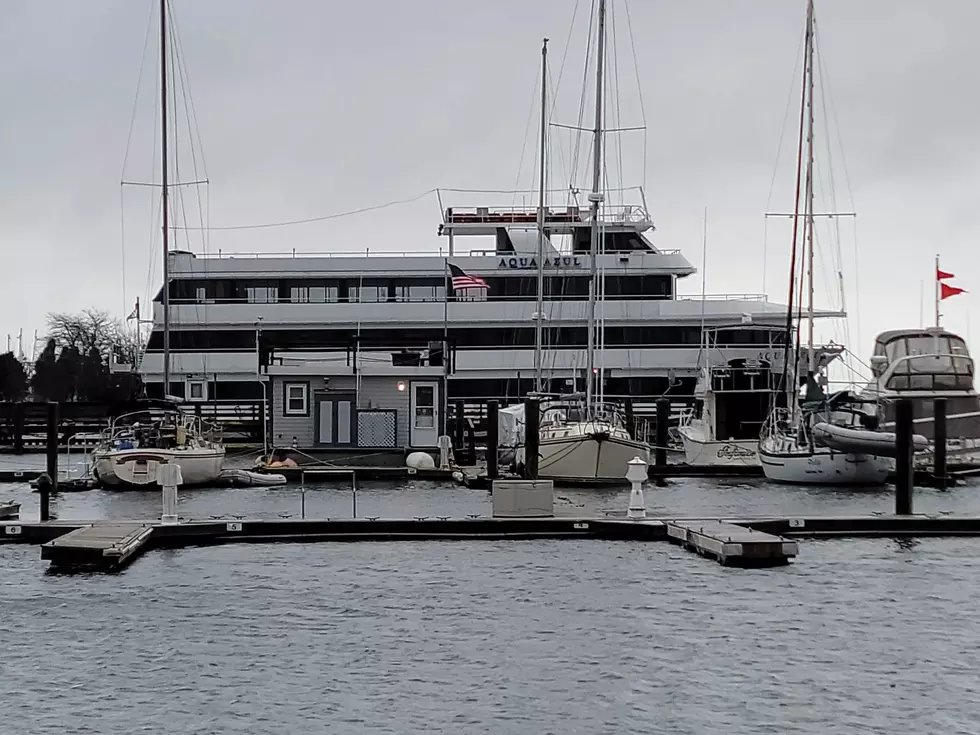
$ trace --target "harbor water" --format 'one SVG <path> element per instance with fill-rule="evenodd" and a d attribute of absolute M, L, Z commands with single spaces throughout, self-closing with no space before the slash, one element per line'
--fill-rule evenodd
<path fill-rule="evenodd" d="M 765 570 L 730 570 L 665 544 L 578 540 L 239 545 L 150 552 L 120 575 L 48 575 L 35 546 L 0 546 L 4 580 L 0 592 L 5 638 L 0 698 L 4 703 L 2 732 L 19 733 L 725 733 L 974 733 L 980 718 L 980 614 L 972 595 L 980 585 L 977 539 L 803 541 L 799 560 L 787 567 Z M 778 488 L 756 482 L 681 480 L 647 492 L 650 510 L 675 515 L 852 514 L 891 511 L 890 492 Z M 444 484 L 409 482 L 399 486 L 364 482 L 358 493 L 359 514 L 392 517 L 487 514 L 488 493 Z M 182 491 L 179 512 L 183 518 L 300 516 L 300 490 L 289 487 Z M 51 507 L 60 518 L 154 518 L 160 511 L 160 493 L 92 491 L 59 495 Z M 915 509 L 932 513 L 980 513 L 978 486 L 963 486 L 950 491 L 918 490 Z M 557 490 L 557 510 L 586 515 L 625 507 L 627 491 Z M 306 507 L 310 516 L 347 517 L 351 510 L 350 488 L 341 484 L 308 489 Z M 5 486 L 0 495 L 22 501 L 25 519 L 34 516 L 38 498 L 25 486 Z"/>

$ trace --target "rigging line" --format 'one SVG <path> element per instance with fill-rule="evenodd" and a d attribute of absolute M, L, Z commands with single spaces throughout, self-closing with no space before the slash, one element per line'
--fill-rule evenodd
<path fill-rule="evenodd" d="M 611 4 L 609 13 L 611 42 L 612 68 L 609 83 L 611 88 L 607 93 L 607 99 L 614 99 L 615 120 L 615 128 L 622 126 L 620 83 L 618 60 L 619 55 L 617 38 L 615 4 Z M 623 164 L 623 138 L 622 134 L 616 134 L 615 141 L 618 167 L 619 181 L 621 187 L 625 180 L 625 174 Z M 625 199 L 621 199 L 620 204 L 625 205 Z"/>
<path fill-rule="evenodd" d="M 575 22 L 580 5 L 581 0 L 576 0 L 575 5 L 573 9 L 572 16 L 560 65 L 557 79 L 552 89 L 551 110 L 549 115 L 549 119 L 553 118 L 556 109 L 558 93 L 562 78 L 571 43 L 571 39 L 575 25 Z"/>
<path fill-rule="evenodd" d="M 771 204 L 779 169 L 779 161 L 782 154 L 783 145 L 786 138 L 785 131 L 793 101 L 795 85 L 795 81 L 789 87 L 783 119 L 780 128 L 780 133 L 771 180 L 766 202 L 766 211 L 770 211 Z M 768 250 L 767 231 L 768 218 L 764 218 L 765 223 L 764 227 L 763 264 L 763 291 L 765 294 L 766 288 Z M 801 36 L 797 51 L 792 77 L 794 81 L 798 75 L 802 56 L 801 52 L 806 36 L 805 31 Z"/>
<path fill-rule="evenodd" d="M 154 4 L 151 0 L 149 17 L 147 23 L 144 42 L 143 52 L 140 65 L 136 89 L 128 134 L 125 149 L 121 175 L 120 178 L 124 178 L 129 156 L 139 101 L 139 93 L 142 85 L 151 31 L 155 15 L 154 8 Z"/>
<path fill-rule="evenodd" d="M 432 188 L 412 197 L 386 202 L 382 204 L 336 213 L 304 219 L 278 222 L 228 226 L 211 226 L 207 227 L 208 232 L 218 231 L 241 230 L 291 226 L 331 220 L 379 210 L 393 206 L 412 203 L 436 192 L 438 189 Z M 186 229 L 200 229 L 195 227 Z M 178 227 L 172 229 L 183 229 Z"/>
<path fill-rule="evenodd" d="M 640 106 L 641 119 L 644 133 L 643 138 L 642 185 L 645 190 L 647 183 L 647 121 L 640 74 L 638 66 L 638 58 L 636 53 L 635 38 L 633 31 L 629 6 L 629 0 L 623 0 L 623 5 L 625 12 L 627 24 L 627 31 L 630 43 L 635 75 L 637 83 L 638 95 Z"/>
<path fill-rule="evenodd" d="M 841 165 L 843 170 L 846 188 L 851 206 L 856 212 L 856 204 L 852 187 L 841 135 L 841 128 L 838 118 L 837 111 L 829 76 L 820 58 L 820 70 L 826 90 L 828 104 L 826 106 L 833 121 L 837 146 L 841 156 Z M 854 266 L 853 287 L 856 318 L 856 337 L 860 344 L 862 338 L 860 316 L 860 286 L 859 281 L 860 269 L 857 234 L 857 225 L 856 217 L 852 230 L 853 236 L 853 250 Z"/>
<path fill-rule="evenodd" d="M 513 191 L 512 206 L 516 206 L 517 195 L 520 193 L 519 186 L 524 163 L 529 133 L 539 92 L 539 82 L 536 77 L 532 93 L 531 103 L 529 107 L 518 166 L 517 176 L 515 182 L 515 187 Z M 535 145 L 535 153 L 537 153 L 537 145 Z"/>
<path fill-rule="evenodd" d="M 596 0 L 592 0 L 586 42 L 586 48 L 579 107 L 576 124 L 580 129 L 583 124 L 588 93 L 592 53 L 592 41 L 596 17 Z M 570 190 L 575 188 L 575 181 L 578 176 L 578 169 L 581 151 L 581 131 L 572 138 L 574 142 L 572 149 L 572 170 L 569 184 Z"/>
<path fill-rule="evenodd" d="M 538 188 L 526 189 L 517 189 L 516 191 L 512 189 L 505 190 L 491 189 L 475 189 L 453 188 L 439 187 L 438 191 L 446 192 L 461 193 L 496 194 L 510 194 L 514 193 L 523 194 L 535 194 L 539 192 Z M 638 186 L 634 185 L 632 186 L 613 188 L 606 191 L 622 192 L 626 191 L 639 190 Z M 550 188 L 545 191 L 548 193 L 563 193 L 568 191 L 567 187 Z M 431 189 L 432 193 L 437 189 Z"/>
<path fill-rule="evenodd" d="M 196 119 L 192 121 L 193 99 L 190 88 L 189 73 L 185 62 L 183 49 L 180 39 L 179 29 L 174 11 L 171 7 L 171 32 L 173 53 L 179 79 L 184 105 L 184 115 L 187 127 L 193 173 L 195 180 L 200 179 L 207 180 L 207 171 L 202 147 L 200 150 L 201 168 L 199 173 L 198 160 L 198 151 L 194 144 L 195 131 L 198 136 L 198 145 L 200 146 L 199 130 L 195 128 Z M 202 194 L 199 187 L 195 187 L 195 197 L 197 201 L 197 210 L 198 220 L 203 229 L 204 224 Z M 187 242 L 190 250 L 190 239 L 188 235 Z M 186 225 L 186 210 L 184 216 Z"/>

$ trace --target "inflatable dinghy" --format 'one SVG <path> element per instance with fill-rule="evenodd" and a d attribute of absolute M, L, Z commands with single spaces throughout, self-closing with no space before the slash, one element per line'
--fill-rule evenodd
<path fill-rule="evenodd" d="M 218 479 L 218 483 L 229 485 L 236 487 L 259 486 L 278 486 L 287 484 L 287 478 L 281 474 L 262 473 L 241 469 L 225 469 L 221 473 Z"/>
<path fill-rule="evenodd" d="M 885 432 L 839 426 L 820 421 L 811 428 L 815 444 L 846 453 L 888 457 L 895 457 L 897 453 L 895 432 Z M 922 435 L 914 434 L 912 438 L 913 451 L 921 451 L 928 448 L 928 439 Z"/>

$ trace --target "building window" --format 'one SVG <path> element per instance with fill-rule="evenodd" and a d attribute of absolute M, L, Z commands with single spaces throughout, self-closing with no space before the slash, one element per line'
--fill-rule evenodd
<path fill-rule="evenodd" d="M 207 401 L 206 381 L 194 380 L 192 381 L 187 381 L 186 390 L 186 395 L 189 401 Z"/>
<path fill-rule="evenodd" d="M 291 416 L 309 416 L 309 383 L 284 383 L 284 415 Z"/>

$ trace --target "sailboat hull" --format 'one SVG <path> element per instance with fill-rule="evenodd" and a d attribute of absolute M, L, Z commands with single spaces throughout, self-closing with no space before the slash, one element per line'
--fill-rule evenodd
<path fill-rule="evenodd" d="M 190 448 L 173 450 L 155 449 L 129 449 L 104 452 L 94 456 L 94 471 L 99 482 L 108 487 L 147 489 L 159 487 L 157 472 L 160 466 L 170 463 L 177 464 L 181 468 L 182 486 L 200 486 L 215 483 L 222 471 L 225 454 L 224 449 L 202 448 Z"/>
<path fill-rule="evenodd" d="M 770 453 L 760 449 L 759 456 L 766 478 L 774 482 L 788 484 L 858 486 L 880 486 L 886 482 L 889 472 L 889 463 L 887 458 L 861 454 L 847 454 L 818 448 L 812 453 Z"/>
<path fill-rule="evenodd" d="M 688 427 L 681 427 L 677 430 L 681 437 L 685 456 L 685 463 L 692 466 L 759 466 L 758 451 L 758 440 L 743 440 L 713 441 L 705 440 L 702 432 Z"/>
<path fill-rule="evenodd" d="M 539 478 L 551 479 L 557 482 L 580 483 L 626 484 L 625 476 L 628 462 L 636 456 L 646 462 L 650 461 L 650 454 L 648 445 L 623 438 L 587 434 L 575 436 L 542 439 L 539 448 Z"/>

